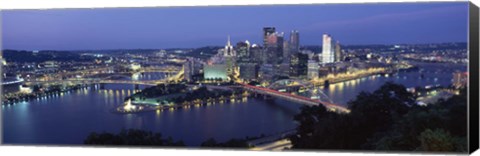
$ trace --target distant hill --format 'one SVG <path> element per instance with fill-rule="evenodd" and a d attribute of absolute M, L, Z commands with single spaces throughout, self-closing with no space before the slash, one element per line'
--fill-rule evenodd
<path fill-rule="evenodd" d="M 224 47 L 216 46 L 205 46 L 207 47 L 202 47 L 193 49 L 192 51 L 186 54 L 186 56 L 194 57 L 196 58 L 207 59 L 216 54 L 217 54 L 219 48 L 220 49 Z"/>
<path fill-rule="evenodd" d="M 89 56 L 83 56 L 77 53 L 75 53 L 67 51 L 42 51 L 36 52 L 28 51 L 8 50 L 4 50 L 3 52 L 3 56 L 7 62 L 14 62 L 25 63 L 29 62 L 34 63 L 38 63 L 48 61 L 74 61 L 78 62 L 89 61 L 93 61 L 95 57 Z"/>
<path fill-rule="evenodd" d="M 390 51 L 393 52 L 406 49 L 413 48 L 415 49 L 415 52 L 430 52 L 436 50 L 447 50 L 445 49 L 453 50 L 457 50 L 466 49 L 467 47 L 467 43 L 465 42 L 453 42 L 451 43 L 443 43 L 421 44 L 389 44 L 381 45 L 383 44 L 361 45 L 342 45 L 341 43 L 341 48 L 344 49 L 369 49 L 373 51 L 374 52 L 386 52 Z M 304 50 L 308 50 L 312 51 L 316 53 L 320 53 L 322 50 L 322 46 L 320 45 L 305 45 L 300 48 Z M 397 46 L 400 48 L 395 48 L 393 47 Z"/>

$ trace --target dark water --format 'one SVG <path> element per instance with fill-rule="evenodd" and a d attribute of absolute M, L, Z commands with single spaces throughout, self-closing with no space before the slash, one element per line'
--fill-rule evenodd
<path fill-rule="evenodd" d="M 428 85 L 439 85 L 447 87 L 452 84 L 453 74 L 456 71 L 467 71 L 466 65 L 452 64 L 445 64 L 423 63 L 416 63 L 419 67 L 419 71 L 405 72 L 401 72 L 388 76 L 384 76 L 376 75 L 331 85 L 327 88 L 322 88 L 325 94 L 331 98 L 335 103 L 342 104 L 346 105 L 347 102 L 354 99 L 361 91 L 373 92 L 381 86 L 386 82 L 390 81 L 396 83 L 401 84 L 408 88 L 417 86 L 424 87 Z M 425 77 L 421 78 L 422 73 Z"/>
<path fill-rule="evenodd" d="M 182 140 L 189 145 L 197 145 L 211 137 L 223 141 L 233 138 L 242 138 L 246 136 L 257 136 L 261 134 L 270 134 L 295 128 L 296 124 L 291 120 L 294 114 L 299 105 L 283 101 L 277 100 L 275 105 L 259 99 L 250 98 L 245 102 L 218 104 L 171 111 L 153 112 L 148 112 L 136 114 L 120 114 L 112 113 L 111 110 L 120 104 L 129 94 L 129 90 L 133 90 L 133 85 L 105 85 L 106 91 L 93 88 L 76 91 L 55 97 L 51 97 L 26 103 L 21 103 L 11 106 L 2 106 L 3 138 L 5 144 L 82 144 L 83 139 L 92 131 L 99 132 L 105 131 L 118 133 L 122 128 L 133 128 L 149 130 L 156 132 L 160 132 L 165 136 L 171 136 L 176 140 Z M 386 77 L 373 76 L 333 85 L 322 90 L 336 103 L 344 104 L 352 99 L 361 91 L 373 91 L 379 87 L 385 82 L 392 81 L 403 84 L 408 87 L 440 84 L 446 86 L 451 84 L 452 73 L 457 70 L 466 71 L 466 66 L 460 66 L 437 64 L 422 64 L 421 70 L 417 72 L 406 72 Z M 425 78 L 420 78 L 419 72 L 424 73 Z M 151 74 L 150 77 L 158 77 Z M 137 79 L 149 79 L 140 77 Z"/>
<path fill-rule="evenodd" d="M 3 138 L 5 144 L 81 144 L 90 132 L 118 132 L 123 128 L 134 128 L 160 132 L 165 136 L 171 136 L 176 140 L 182 140 L 188 145 L 197 145 L 211 137 L 221 141 L 225 141 L 232 138 L 242 138 L 246 136 L 255 136 L 280 132 L 294 128 L 295 124 L 292 119 L 295 113 L 277 105 L 267 103 L 260 99 L 250 98 L 244 102 L 217 104 L 170 111 L 154 112 L 147 112 L 135 114 L 124 114 L 112 113 L 111 110 L 122 103 L 124 98 L 133 94 L 134 85 L 105 85 L 105 90 L 101 90 L 97 87 L 75 91 L 59 96 L 50 97 L 35 101 L 19 103 L 14 106 L 2 106 Z M 297 105 L 279 101 L 279 103 L 292 107 L 298 107 Z M 151 75 L 145 77 L 154 77 L 155 73 Z"/>

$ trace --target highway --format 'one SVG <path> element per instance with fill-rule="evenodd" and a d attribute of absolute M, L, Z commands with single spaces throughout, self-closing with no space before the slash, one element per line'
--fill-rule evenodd
<path fill-rule="evenodd" d="M 265 150 L 276 151 L 280 151 L 291 148 L 292 146 L 291 141 L 287 139 L 283 139 L 281 140 L 280 140 L 273 142 L 262 144 L 261 144 L 250 149 L 250 150 L 259 151 Z"/>
<path fill-rule="evenodd" d="M 293 101 L 297 103 L 309 105 L 317 105 L 321 104 L 325 106 L 328 109 L 344 113 L 349 113 L 350 111 L 349 109 L 341 105 L 332 103 L 325 101 L 321 101 L 317 99 L 313 99 L 306 97 L 295 95 L 289 93 L 281 92 L 267 88 L 255 86 L 250 85 L 242 83 L 238 83 L 240 84 L 246 89 L 259 93 L 263 94 L 267 94 L 276 97 L 282 98 L 284 99 Z"/>

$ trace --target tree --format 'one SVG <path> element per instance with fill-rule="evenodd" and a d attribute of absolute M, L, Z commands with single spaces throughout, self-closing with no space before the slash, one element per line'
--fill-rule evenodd
<path fill-rule="evenodd" d="M 431 151 L 435 148 L 427 148 L 421 143 L 424 143 L 427 135 L 431 133 L 442 135 L 447 132 L 452 138 L 451 142 L 454 146 L 454 148 L 449 148 L 449 151 L 465 152 L 467 148 L 466 142 L 467 130 L 466 106 L 467 100 L 466 90 L 462 90 L 460 95 L 456 95 L 446 100 L 441 100 L 426 107 L 421 106 L 417 106 L 410 108 L 410 111 L 395 122 L 393 127 L 387 132 L 381 133 L 377 133 L 377 137 L 369 140 L 373 149 L 382 150 L 403 150 L 401 151 L 410 150 L 408 151 L 414 150 Z M 419 138 L 423 135 L 423 142 Z"/>
<path fill-rule="evenodd" d="M 175 142 L 170 136 L 168 139 L 163 139 L 161 133 L 154 133 L 147 131 L 131 129 L 127 130 L 123 129 L 119 134 L 113 134 L 104 132 L 99 134 L 93 132 L 85 139 L 84 144 L 95 145 L 127 145 L 132 146 L 130 145 L 152 146 L 186 146 L 182 141 Z"/>
<path fill-rule="evenodd" d="M 209 139 L 201 143 L 200 147 L 220 147 L 237 148 L 248 148 L 250 147 L 247 142 L 247 139 L 231 139 L 227 141 L 222 143 L 218 143 L 215 139 L 211 138 L 209 138 Z"/>
<path fill-rule="evenodd" d="M 466 94 L 463 92 L 459 95 L 426 107 L 415 105 L 415 96 L 407 91 L 405 87 L 401 85 L 395 84 L 388 82 L 372 93 L 364 92 L 360 93 L 357 98 L 347 103 L 351 111 L 349 114 L 339 114 L 327 111 L 323 106 L 303 107 L 300 113 L 293 118 L 299 123 L 296 134 L 290 138 L 294 149 L 326 149 L 369 150 L 409 151 L 416 150 L 439 150 L 439 149 L 451 151 L 465 151 L 466 147 Z M 426 146 L 422 144 L 438 141 L 438 145 Z"/>
<path fill-rule="evenodd" d="M 200 146 L 205 147 L 214 147 L 218 145 L 216 144 L 218 144 L 214 138 L 209 138 L 209 139 L 203 142 L 202 142 Z"/>
<path fill-rule="evenodd" d="M 455 149 L 454 140 L 450 134 L 450 133 L 442 129 L 437 129 L 433 130 L 427 129 L 421 133 L 419 137 L 419 139 L 421 143 L 420 150 L 429 151 L 452 151 Z"/>

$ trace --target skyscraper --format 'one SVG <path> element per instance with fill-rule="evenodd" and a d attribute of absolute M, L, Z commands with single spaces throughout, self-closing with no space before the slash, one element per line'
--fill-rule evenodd
<path fill-rule="evenodd" d="M 231 46 L 230 36 L 228 36 L 228 40 L 226 45 L 224 49 L 224 58 L 226 66 L 228 76 L 232 74 L 234 69 L 236 65 L 236 54 L 235 49 L 234 51 L 232 44 Z"/>
<path fill-rule="evenodd" d="M 343 55 L 342 55 L 340 43 L 337 41 L 335 45 L 335 62 L 339 62 L 343 61 Z"/>
<path fill-rule="evenodd" d="M 265 54 L 262 48 L 258 46 L 255 44 L 253 44 L 250 49 L 250 60 L 259 64 L 263 64 L 264 62 L 264 54 Z"/>
<path fill-rule="evenodd" d="M 296 30 L 292 30 L 290 34 L 290 42 L 289 47 L 290 45 L 290 51 L 293 52 L 299 52 L 300 45 L 299 44 L 299 32 Z"/>
<path fill-rule="evenodd" d="M 274 34 L 275 32 L 275 27 L 264 27 L 263 30 L 263 45 L 264 43 L 263 47 L 266 47 L 268 38 L 269 35 L 270 37 L 270 34 Z"/>
<path fill-rule="evenodd" d="M 285 40 L 283 44 L 283 63 L 289 64 L 290 60 L 290 54 L 291 56 L 290 50 L 291 52 L 289 42 Z"/>
<path fill-rule="evenodd" d="M 251 62 L 240 62 L 238 63 L 239 69 L 240 75 L 239 75 L 241 79 L 249 81 L 249 80 L 253 80 L 258 78 L 259 66 L 258 67 L 257 63 Z"/>
<path fill-rule="evenodd" d="M 237 57 L 241 60 L 248 61 L 248 60 L 250 56 L 250 43 L 247 41 L 243 42 L 239 42 L 237 43 L 235 49 L 237 50 L 235 50 L 237 54 Z"/>
<path fill-rule="evenodd" d="M 273 65 L 277 64 L 279 58 L 278 57 L 278 38 L 275 32 L 271 34 L 270 33 L 267 37 L 266 43 L 264 48 L 265 54 L 263 60 L 264 58 L 265 63 L 271 64 Z"/>
<path fill-rule="evenodd" d="M 194 59 L 192 57 L 188 57 L 184 63 L 183 65 L 184 73 L 184 80 L 188 81 L 192 81 L 192 77 L 194 74 L 194 68 L 195 64 L 194 63 Z"/>
<path fill-rule="evenodd" d="M 295 53 L 294 55 L 293 53 L 290 63 L 290 76 L 293 77 L 298 77 L 307 76 L 308 68 L 308 54 L 300 53 Z"/>
<path fill-rule="evenodd" d="M 330 35 L 326 34 L 324 34 L 323 37 L 322 55 L 322 63 L 324 64 L 329 63 L 333 63 L 335 59 L 334 55 L 335 55 L 334 43 L 332 37 Z"/>
<path fill-rule="evenodd" d="M 458 71 L 454 73 L 453 74 L 453 86 L 456 88 L 461 88 L 466 86 L 468 81 L 468 72 L 462 72 Z"/>
<path fill-rule="evenodd" d="M 317 61 L 315 60 L 308 60 L 308 70 L 307 74 L 308 79 L 311 79 L 309 80 L 315 79 L 319 77 L 319 65 Z"/>
<path fill-rule="evenodd" d="M 232 45 L 231 46 L 230 36 L 228 36 L 227 43 L 224 49 L 224 56 L 236 56 L 235 52 Z"/>
<path fill-rule="evenodd" d="M 277 60 L 277 64 L 279 64 L 283 62 L 284 44 L 284 33 L 282 32 L 278 33 L 276 33 L 277 39 L 277 45 L 276 52 Z"/>

